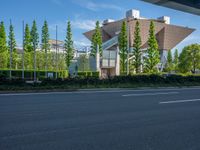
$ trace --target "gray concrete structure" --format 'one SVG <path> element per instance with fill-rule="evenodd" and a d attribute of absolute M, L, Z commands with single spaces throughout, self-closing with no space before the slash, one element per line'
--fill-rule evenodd
<path fill-rule="evenodd" d="M 143 1 L 151 3 L 162 6 L 178 10 L 190 13 L 197 15 L 200 15 L 200 0 L 141 0 Z"/>

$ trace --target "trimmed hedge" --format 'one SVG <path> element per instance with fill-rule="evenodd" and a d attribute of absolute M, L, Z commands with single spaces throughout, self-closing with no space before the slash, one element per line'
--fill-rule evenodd
<path fill-rule="evenodd" d="M 84 78 L 89 77 L 99 77 L 99 72 L 83 71 L 79 71 L 78 73 L 78 77 Z"/>
<path fill-rule="evenodd" d="M 34 74 L 34 70 L 25 70 L 24 72 L 24 76 L 26 80 L 33 80 Z M 22 78 L 22 70 L 12 70 L 12 78 L 18 78 L 18 79 Z M 0 70 L 0 79 L 1 77 L 8 78 L 9 78 L 9 73 L 10 71 L 6 69 L 4 70 Z M 45 78 L 45 71 L 43 70 L 39 70 L 41 71 L 36 71 L 37 78 L 40 79 L 40 80 Z M 67 78 L 68 76 L 68 71 L 59 71 L 58 73 L 58 77 L 63 78 Z M 53 73 L 54 79 L 56 75 L 56 72 L 54 71 L 46 71 L 49 73 Z"/>
<path fill-rule="evenodd" d="M 56 80 L 54 79 L 46 79 L 42 80 L 42 83 L 38 84 L 28 84 L 24 82 L 26 81 L 14 79 L 15 80 L 9 80 L 4 78 L 0 78 L 0 90 L 21 89 L 67 89 L 88 88 L 96 88 L 100 87 L 105 88 L 109 87 L 112 88 L 123 88 L 144 87 L 148 87 L 175 86 L 200 86 L 200 76 L 190 75 L 191 76 L 172 75 L 168 76 L 162 75 L 135 75 L 133 76 L 117 76 L 112 78 L 104 79 L 100 79 L 97 77 L 88 77 L 90 76 L 83 78 L 84 77 L 70 78 L 62 79 L 60 78 Z"/>

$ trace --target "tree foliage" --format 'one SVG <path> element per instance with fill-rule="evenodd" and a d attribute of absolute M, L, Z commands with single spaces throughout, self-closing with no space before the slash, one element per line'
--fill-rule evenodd
<path fill-rule="evenodd" d="M 29 26 L 27 23 L 25 26 L 24 42 L 24 48 L 25 52 L 31 52 L 33 50 L 31 44 L 31 35 L 30 31 Z"/>
<path fill-rule="evenodd" d="M 25 69 L 33 69 L 33 48 L 31 44 L 31 36 L 30 29 L 28 24 L 26 24 L 25 27 L 24 40 L 23 38 L 24 42 L 23 40 L 24 48 L 24 63 Z"/>
<path fill-rule="evenodd" d="M 90 69 L 89 59 L 87 55 L 86 54 L 82 54 L 82 56 L 81 54 L 78 62 L 78 71 L 89 71 Z"/>
<path fill-rule="evenodd" d="M 36 21 L 34 19 L 31 31 L 31 44 L 33 48 L 34 52 L 38 47 L 39 41 L 39 34 L 38 33 Z"/>
<path fill-rule="evenodd" d="M 45 50 L 45 54 L 48 50 L 49 52 L 50 47 L 49 40 L 49 32 L 48 25 L 47 21 L 44 21 L 44 24 L 42 28 L 42 39 L 41 40 L 42 50 Z"/>
<path fill-rule="evenodd" d="M 126 62 L 128 49 L 127 42 L 128 44 L 127 35 L 127 25 L 125 21 L 124 20 L 121 27 L 121 31 L 119 35 L 119 39 L 117 40 L 119 40 L 118 44 L 119 42 L 120 56 L 120 68 L 122 69 L 120 69 L 122 73 L 125 73 L 126 69 Z"/>
<path fill-rule="evenodd" d="M 101 57 L 102 55 L 102 49 L 103 51 L 102 46 L 102 36 L 100 26 L 99 20 L 98 22 L 97 20 L 95 30 L 93 36 L 92 35 L 91 46 L 91 56 L 94 56 L 95 58 L 97 51 L 97 47 L 99 47 L 99 52 Z"/>
<path fill-rule="evenodd" d="M 179 69 L 181 73 L 185 73 L 190 72 L 195 73 L 197 69 L 200 69 L 200 45 L 196 44 L 193 44 L 185 47 L 184 48 L 180 55 L 179 60 Z"/>
<path fill-rule="evenodd" d="M 142 41 L 141 43 L 140 29 L 140 25 L 138 21 L 136 23 L 134 35 L 134 42 L 133 47 L 134 49 L 133 54 L 135 58 L 133 63 L 136 73 L 140 73 L 141 72 L 141 68 L 140 70 L 142 64 L 141 59 L 142 55 L 141 48 Z"/>
<path fill-rule="evenodd" d="M 160 56 L 159 52 L 158 45 L 155 34 L 155 28 L 153 20 L 152 22 L 151 20 L 149 32 L 148 45 L 147 54 L 145 58 L 144 59 L 145 65 L 144 63 L 145 67 L 145 72 L 151 73 L 155 73 L 157 70 L 156 66 L 157 66 L 160 61 Z"/>
<path fill-rule="evenodd" d="M 173 69 L 173 60 L 171 50 L 169 50 L 167 56 L 167 61 L 165 65 L 165 69 L 167 72 L 171 72 Z"/>
<path fill-rule="evenodd" d="M 13 69 L 17 69 L 18 65 L 17 67 L 18 59 L 18 54 L 16 48 L 16 42 L 14 32 L 14 28 L 12 24 L 11 23 L 9 28 L 8 43 L 8 47 L 10 51 L 12 59 L 12 63 L 11 66 L 12 64 L 11 68 Z"/>
<path fill-rule="evenodd" d="M 6 34 L 5 29 L 4 22 L 0 22 L 0 68 L 7 68 L 8 62 L 8 57 L 9 59 L 8 54 L 8 50 L 6 38 Z"/>
<path fill-rule="evenodd" d="M 174 69 L 176 73 L 178 71 L 179 57 L 178 49 L 176 49 L 174 53 L 174 61 L 173 59 Z"/>
<path fill-rule="evenodd" d="M 39 39 L 39 35 L 37 29 L 36 21 L 34 19 L 31 31 L 31 43 L 34 51 L 34 55 L 32 56 L 34 56 L 33 61 L 34 59 L 33 63 L 34 61 L 33 65 L 34 71 L 34 81 L 36 81 L 36 76 L 37 62 L 37 55 L 36 51 L 38 47 Z"/>
<path fill-rule="evenodd" d="M 45 51 L 45 57 L 44 55 L 40 55 L 43 56 L 45 59 L 45 63 L 44 61 L 45 67 L 45 77 L 47 78 L 48 63 L 48 53 L 50 49 L 49 38 L 49 33 L 48 24 L 46 20 L 45 19 L 44 24 L 42 28 L 42 41 L 41 39 L 42 50 Z"/>
<path fill-rule="evenodd" d="M 68 69 L 71 63 L 72 58 L 73 59 L 74 54 L 74 50 L 72 36 L 71 25 L 70 21 L 68 21 L 67 26 L 67 32 L 65 42 L 64 49 L 65 47 L 66 57 L 66 65 Z"/>

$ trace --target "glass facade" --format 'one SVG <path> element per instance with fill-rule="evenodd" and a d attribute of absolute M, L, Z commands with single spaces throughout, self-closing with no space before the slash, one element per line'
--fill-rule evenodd
<path fill-rule="evenodd" d="M 102 66 L 104 68 L 112 68 L 116 66 L 116 51 L 110 50 L 105 50 L 103 51 Z"/>

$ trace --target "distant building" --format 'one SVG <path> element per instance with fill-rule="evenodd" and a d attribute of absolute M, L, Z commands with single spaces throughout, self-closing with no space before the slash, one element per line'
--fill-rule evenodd
<path fill-rule="evenodd" d="M 64 51 L 64 41 L 57 40 L 57 42 L 55 39 L 51 39 L 49 40 L 50 48 L 51 53 L 52 52 L 56 52 L 56 48 L 57 48 L 57 52 L 60 53 L 64 53 L 65 49 Z"/>
<path fill-rule="evenodd" d="M 52 52 L 56 52 L 56 47 L 57 44 L 57 49 L 58 51 L 57 52 L 60 53 L 64 53 L 64 42 L 59 40 L 58 39 L 56 43 L 56 40 L 52 39 L 49 40 L 50 47 L 50 51 Z M 18 52 L 21 53 L 23 52 L 23 47 L 22 46 L 18 46 L 17 49 Z M 42 45 L 40 45 L 37 50 L 38 51 L 40 51 L 42 47 Z"/>
<path fill-rule="evenodd" d="M 129 10 L 126 14 L 126 18 L 119 20 L 116 21 L 112 20 L 106 20 L 103 22 L 103 26 L 101 28 L 103 44 L 103 56 L 95 63 L 100 65 L 96 68 L 101 72 L 101 77 L 108 76 L 112 76 L 119 75 L 120 73 L 120 62 L 119 53 L 118 38 L 121 28 L 122 22 L 125 21 L 129 23 L 127 23 L 129 34 L 128 32 L 129 41 L 129 45 L 130 53 L 132 53 L 134 37 L 134 32 L 136 21 L 139 21 L 140 25 L 142 44 L 141 50 L 145 51 L 147 49 L 148 45 L 148 39 L 150 22 L 154 20 L 155 26 L 155 32 L 159 47 L 160 52 L 161 64 L 159 64 L 160 69 L 162 69 L 162 67 L 165 64 L 168 50 L 172 49 L 184 39 L 194 31 L 194 29 L 173 25 L 170 24 L 170 17 L 166 16 L 163 16 L 156 19 L 150 19 L 142 18 L 140 15 L 140 11 L 136 10 Z M 93 30 L 92 30 L 85 33 L 84 34 L 90 41 L 95 31 Z"/>
<path fill-rule="evenodd" d="M 64 45 L 64 41 L 57 40 L 57 42 L 55 39 L 51 39 L 49 40 L 50 48 L 50 52 L 55 52 L 56 54 L 56 50 L 57 48 L 57 52 L 60 54 L 61 53 L 65 53 Z M 85 47 L 80 50 L 75 48 L 74 49 L 74 58 L 76 58 L 80 56 L 82 54 L 84 54 L 89 55 L 90 51 L 90 48 L 89 47 Z M 18 46 L 17 49 L 17 50 L 20 54 L 21 52 L 22 54 L 23 48 L 22 46 Z M 40 47 L 38 47 L 37 51 L 40 51 L 42 46 L 41 44 Z"/>

